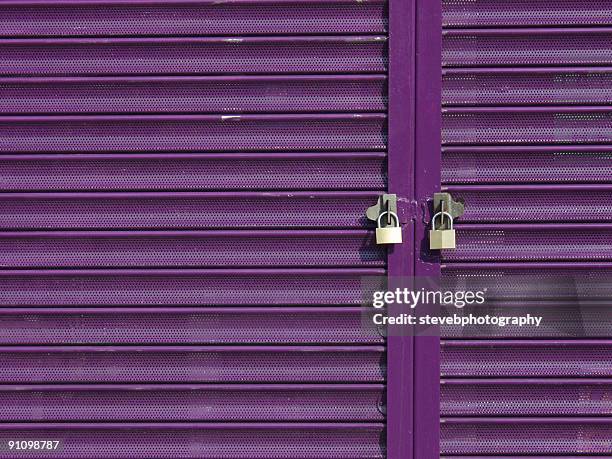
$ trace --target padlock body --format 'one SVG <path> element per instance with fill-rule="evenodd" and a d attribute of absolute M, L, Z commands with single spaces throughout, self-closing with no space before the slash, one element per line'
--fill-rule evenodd
<path fill-rule="evenodd" d="M 402 231 L 400 227 L 386 227 L 382 228 L 376 228 L 376 244 L 397 244 L 402 243 Z"/>
<path fill-rule="evenodd" d="M 447 249 L 456 249 L 456 241 L 455 230 L 454 229 L 450 230 L 429 230 L 430 249 L 434 250 Z"/>

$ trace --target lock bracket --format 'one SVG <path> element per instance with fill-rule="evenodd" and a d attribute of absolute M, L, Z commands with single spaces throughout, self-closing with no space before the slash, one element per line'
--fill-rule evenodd
<path fill-rule="evenodd" d="M 366 217 L 370 220 L 375 222 L 380 218 L 378 217 L 385 212 L 389 212 L 385 215 L 387 216 L 386 224 L 391 224 L 392 213 L 398 215 L 397 204 L 397 194 L 383 194 L 377 198 L 379 199 L 376 204 L 368 208 L 366 212 Z"/>
<path fill-rule="evenodd" d="M 366 210 L 366 218 L 371 221 L 376 223 L 380 215 L 386 211 L 394 213 L 398 216 L 400 224 L 406 223 L 417 217 L 417 203 L 409 200 L 405 198 L 399 197 L 395 194 L 382 194 L 377 198 L 377 203 Z M 386 225 L 392 225 L 392 221 L 391 214 L 387 214 L 383 223 Z"/>

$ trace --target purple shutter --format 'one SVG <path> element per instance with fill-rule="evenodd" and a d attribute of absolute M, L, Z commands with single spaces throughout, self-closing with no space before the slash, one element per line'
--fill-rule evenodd
<path fill-rule="evenodd" d="M 388 4 L 383 0 L 245 0 L 226 2 L 207 0 L 7 1 L 0 5 L 0 437 L 0 443 L 10 439 L 62 439 L 64 451 L 42 455 L 67 458 L 251 458 L 374 459 L 386 456 L 386 341 L 381 330 L 361 325 L 361 277 L 387 273 L 387 252 L 374 244 L 364 213 L 388 187 L 387 158 Z M 0 457 L 16 457 L 1 449 Z"/>
<path fill-rule="evenodd" d="M 612 148 L 612 112 L 609 106 L 612 89 L 612 2 L 576 0 L 550 1 L 442 0 L 445 26 L 443 56 L 443 187 L 465 201 L 465 213 L 457 227 L 457 250 L 443 253 L 443 274 L 449 279 L 497 277 L 508 295 L 520 288 L 509 274 L 523 274 L 538 282 L 569 273 L 596 296 L 609 297 L 612 226 Z M 486 339 L 462 336 L 452 328 L 446 329 L 442 346 L 441 447 L 444 457 L 579 457 L 612 454 L 612 345 L 609 326 L 594 323 L 585 330 L 590 339 L 553 339 L 555 327 L 543 327 L 536 336 L 517 331 L 515 339 Z M 555 311 L 545 320 L 572 320 L 569 313 L 551 303 Z"/>

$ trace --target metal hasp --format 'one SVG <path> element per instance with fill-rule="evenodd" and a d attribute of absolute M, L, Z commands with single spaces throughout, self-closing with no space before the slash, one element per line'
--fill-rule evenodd
<path fill-rule="evenodd" d="M 397 194 L 383 194 L 378 199 L 377 204 L 368 208 L 366 212 L 366 217 L 370 220 L 377 222 L 376 235 L 376 243 L 381 245 L 402 243 L 402 230 L 397 207 Z"/>
<path fill-rule="evenodd" d="M 378 222 L 380 215 L 384 212 L 390 212 L 386 215 L 385 224 L 390 225 L 393 223 L 392 214 L 398 215 L 397 200 L 397 194 L 383 194 L 378 198 L 378 202 L 374 205 L 368 208 L 366 212 L 366 217 L 370 220 L 374 222 Z M 399 220 L 397 223 L 399 224 Z"/>

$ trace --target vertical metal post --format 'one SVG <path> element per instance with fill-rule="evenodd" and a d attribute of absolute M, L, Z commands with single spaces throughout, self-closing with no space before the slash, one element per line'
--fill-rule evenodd
<path fill-rule="evenodd" d="M 442 2 L 435 0 L 417 0 L 416 33 L 416 68 L 415 89 L 417 110 L 415 136 L 416 147 L 415 164 L 415 194 L 417 202 L 425 202 L 433 197 L 434 193 L 440 191 L 441 177 L 441 83 L 442 16 L 441 9 Z M 414 376 L 414 459 L 439 459 L 440 426 L 439 422 L 440 404 L 440 341 L 438 337 L 417 337 L 415 341 Z M 429 253 L 428 232 L 428 223 L 431 217 L 430 209 L 426 209 L 424 217 L 419 216 L 415 223 L 415 235 L 417 251 L 415 270 L 415 277 L 440 276 L 440 266 L 438 255 L 433 256 Z"/>
<path fill-rule="evenodd" d="M 402 198 L 413 200 L 415 196 L 414 181 L 415 140 L 413 134 L 415 127 L 414 117 L 415 113 L 414 87 L 415 69 L 415 0 L 389 0 L 388 91 L 389 98 L 388 111 L 388 190 Z M 414 426 L 413 409 L 413 397 L 414 341 L 413 337 L 389 336 L 387 342 L 387 459 L 412 459 Z M 414 276 L 414 222 L 404 225 L 403 243 L 390 248 L 388 258 L 388 273 L 389 277 Z"/>
<path fill-rule="evenodd" d="M 389 0 L 389 99 L 388 116 L 389 192 L 412 201 L 423 202 L 440 189 L 440 127 L 441 69 L 441 2 L 429 0 Z M 389 459 L 439 459 L 439 339 L 435 337 L 407 337 L 389 336 L 387 345 L 387 455 Z M 388 260 L 388 273 L 390 277 L 403 276 L 431 276 L 439 274 L 439 262 L 430 258 L 427 247 L 427 220 L 419 215 L 416 220 L 404 225 L 404 244 L 393 246 L 390 250 Z"/>

